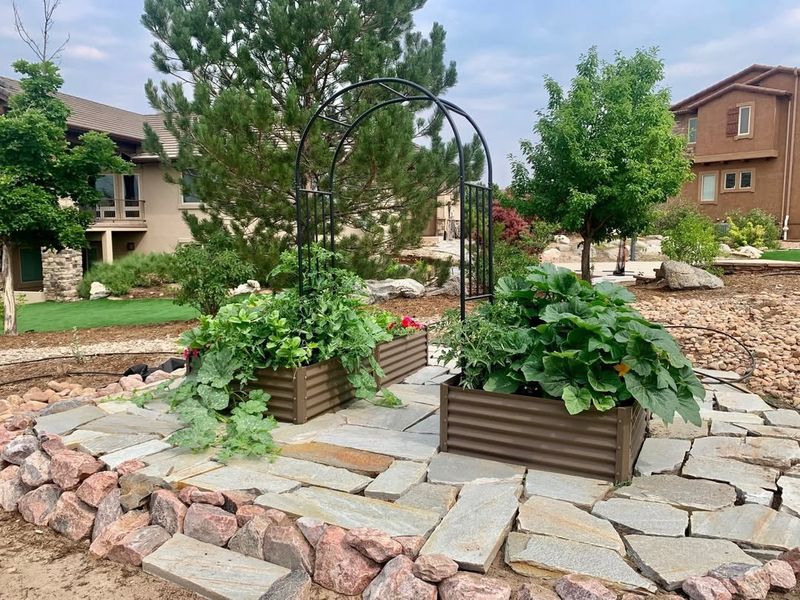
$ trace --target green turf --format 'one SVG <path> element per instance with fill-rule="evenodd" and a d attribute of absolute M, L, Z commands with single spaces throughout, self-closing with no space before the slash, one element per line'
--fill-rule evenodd
<path fill-rule="evenodd" d="M 773 250 L 762 253 L 761 260 L 774 260 L 795 261 L 800 262 L 800 249 L 793 249 L 791 250 Z"/>
<path fill-rule="evenodd" d="M 76 327 L 80 329 L 97 327 L 114 326 L 156 324 L 174 321 L 187 321 L 198 317 L 198 312 L 192 307 L 175 305 L 171 299 L 154 299 L 104 300 L 84 300 L 76 302 L 59 303 L 51 302 L 22 305 L 18 311 L 18 332 L 34 331 L 40 332 L 69 330 Z"/>

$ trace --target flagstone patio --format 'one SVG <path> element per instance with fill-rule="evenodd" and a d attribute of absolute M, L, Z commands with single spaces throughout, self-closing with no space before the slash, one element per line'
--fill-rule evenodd
<path fill-rule="evenodd" d="M 159 402 L 140 409 L 124 398 L 76 408 L 37 419 L 36 431 L 62 434 L 65 446 L 93 454 L 111 468 L 136 458 L 148 465 L 140 472 L 178 488 L 194 486 L 202 490 L 258 490 L 255 505 L 296 516 L 314 518 L 348 529 L 373 526 L 393 536 L 424 536 L 427 540 L 420 554 L 444 554 L 457 562 L 461 569 L 485 573 L 501 549 L 507 566 L 518 573 L 532 576 L 578 573 L 594 577 L 620 589 L 639 590 L 676 589 L 687 576 L 704 575 L 711 569 L 730 562 L 757 564 L 781 551 L 800 546 L 800 424 L 797 411 L 773 408 L 757 396 L 711 383 L 703 410 L 704 426 L 651 424 L 651 436 L 645 442 L 631 484 L 617 487 L 606 481 L 534 470 L 520 466 L 438 452 L 438 384 L 447 367 L 433 364 L 390 388 L 406 405 L 395 410 L 360 402 L 302 425 L 280 424 L 273 436 L 283 449 L 279 458 L 233 459 L 227 465 L 213 460 L 213 452 L 194 454 L 172 447 L 166 439 L 182 425 Z M 206 555 L 195 540 L 178 535 L 143 561 L 146 570 L 209 596 L 284 577 L 283 568 L 246 558 L 221 547 Z"/>

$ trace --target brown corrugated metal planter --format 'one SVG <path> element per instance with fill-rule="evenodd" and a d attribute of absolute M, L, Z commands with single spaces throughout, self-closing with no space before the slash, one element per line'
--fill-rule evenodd
<path fill-rule="evenodd" d="M 441 386 L 440 433 L 440 450 L 453 453 L 506 462 L 569 474 L 607 479 L 618 483 L 631 480 L 635 462 L 645 438 L 646 412 L 639 404 L 615 408 L 606 412 L 589 411 L 576 415 L 570 415 L 560 400 L 460 388 L 454 380 Z"/>
<path fill-rule="evenodd" d="M 271 396 L 268 404 L 270 413 L 279 421 L 299 424 L 336 408 L 355 399 L 354 391 L 347 378 L 347 373 L 336 358 L 324 362 L 292 369 L 260 369 L 255 372 L 256 379 L 251 383 L 252 387 L 262 389 Z M 427 364 L 427 332 L 421 332 L 380 344 L 375 350 L 376 358 L 386 374 L 380 381 L 381 386 L 399 381 Z"/>

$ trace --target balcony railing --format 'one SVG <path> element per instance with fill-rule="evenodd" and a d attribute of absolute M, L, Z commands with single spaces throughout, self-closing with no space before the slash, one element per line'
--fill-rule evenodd
<path fill-rule="evenodd" d="M 94 214 L 96 222 L 111 221 L 145 221 L 145 201 L 132 199 L 104 199 L 95 206 Z"/>

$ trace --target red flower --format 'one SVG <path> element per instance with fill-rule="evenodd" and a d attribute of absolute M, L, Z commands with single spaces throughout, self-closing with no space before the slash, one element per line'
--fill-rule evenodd
<path fill-rule="evenodd" d="M 421 324 L 417 323 L 414 319 L 407 315 L 402 318 L 401 324 L 403 328 L 407 328 L 420 329 L 422 328 Z"/>

